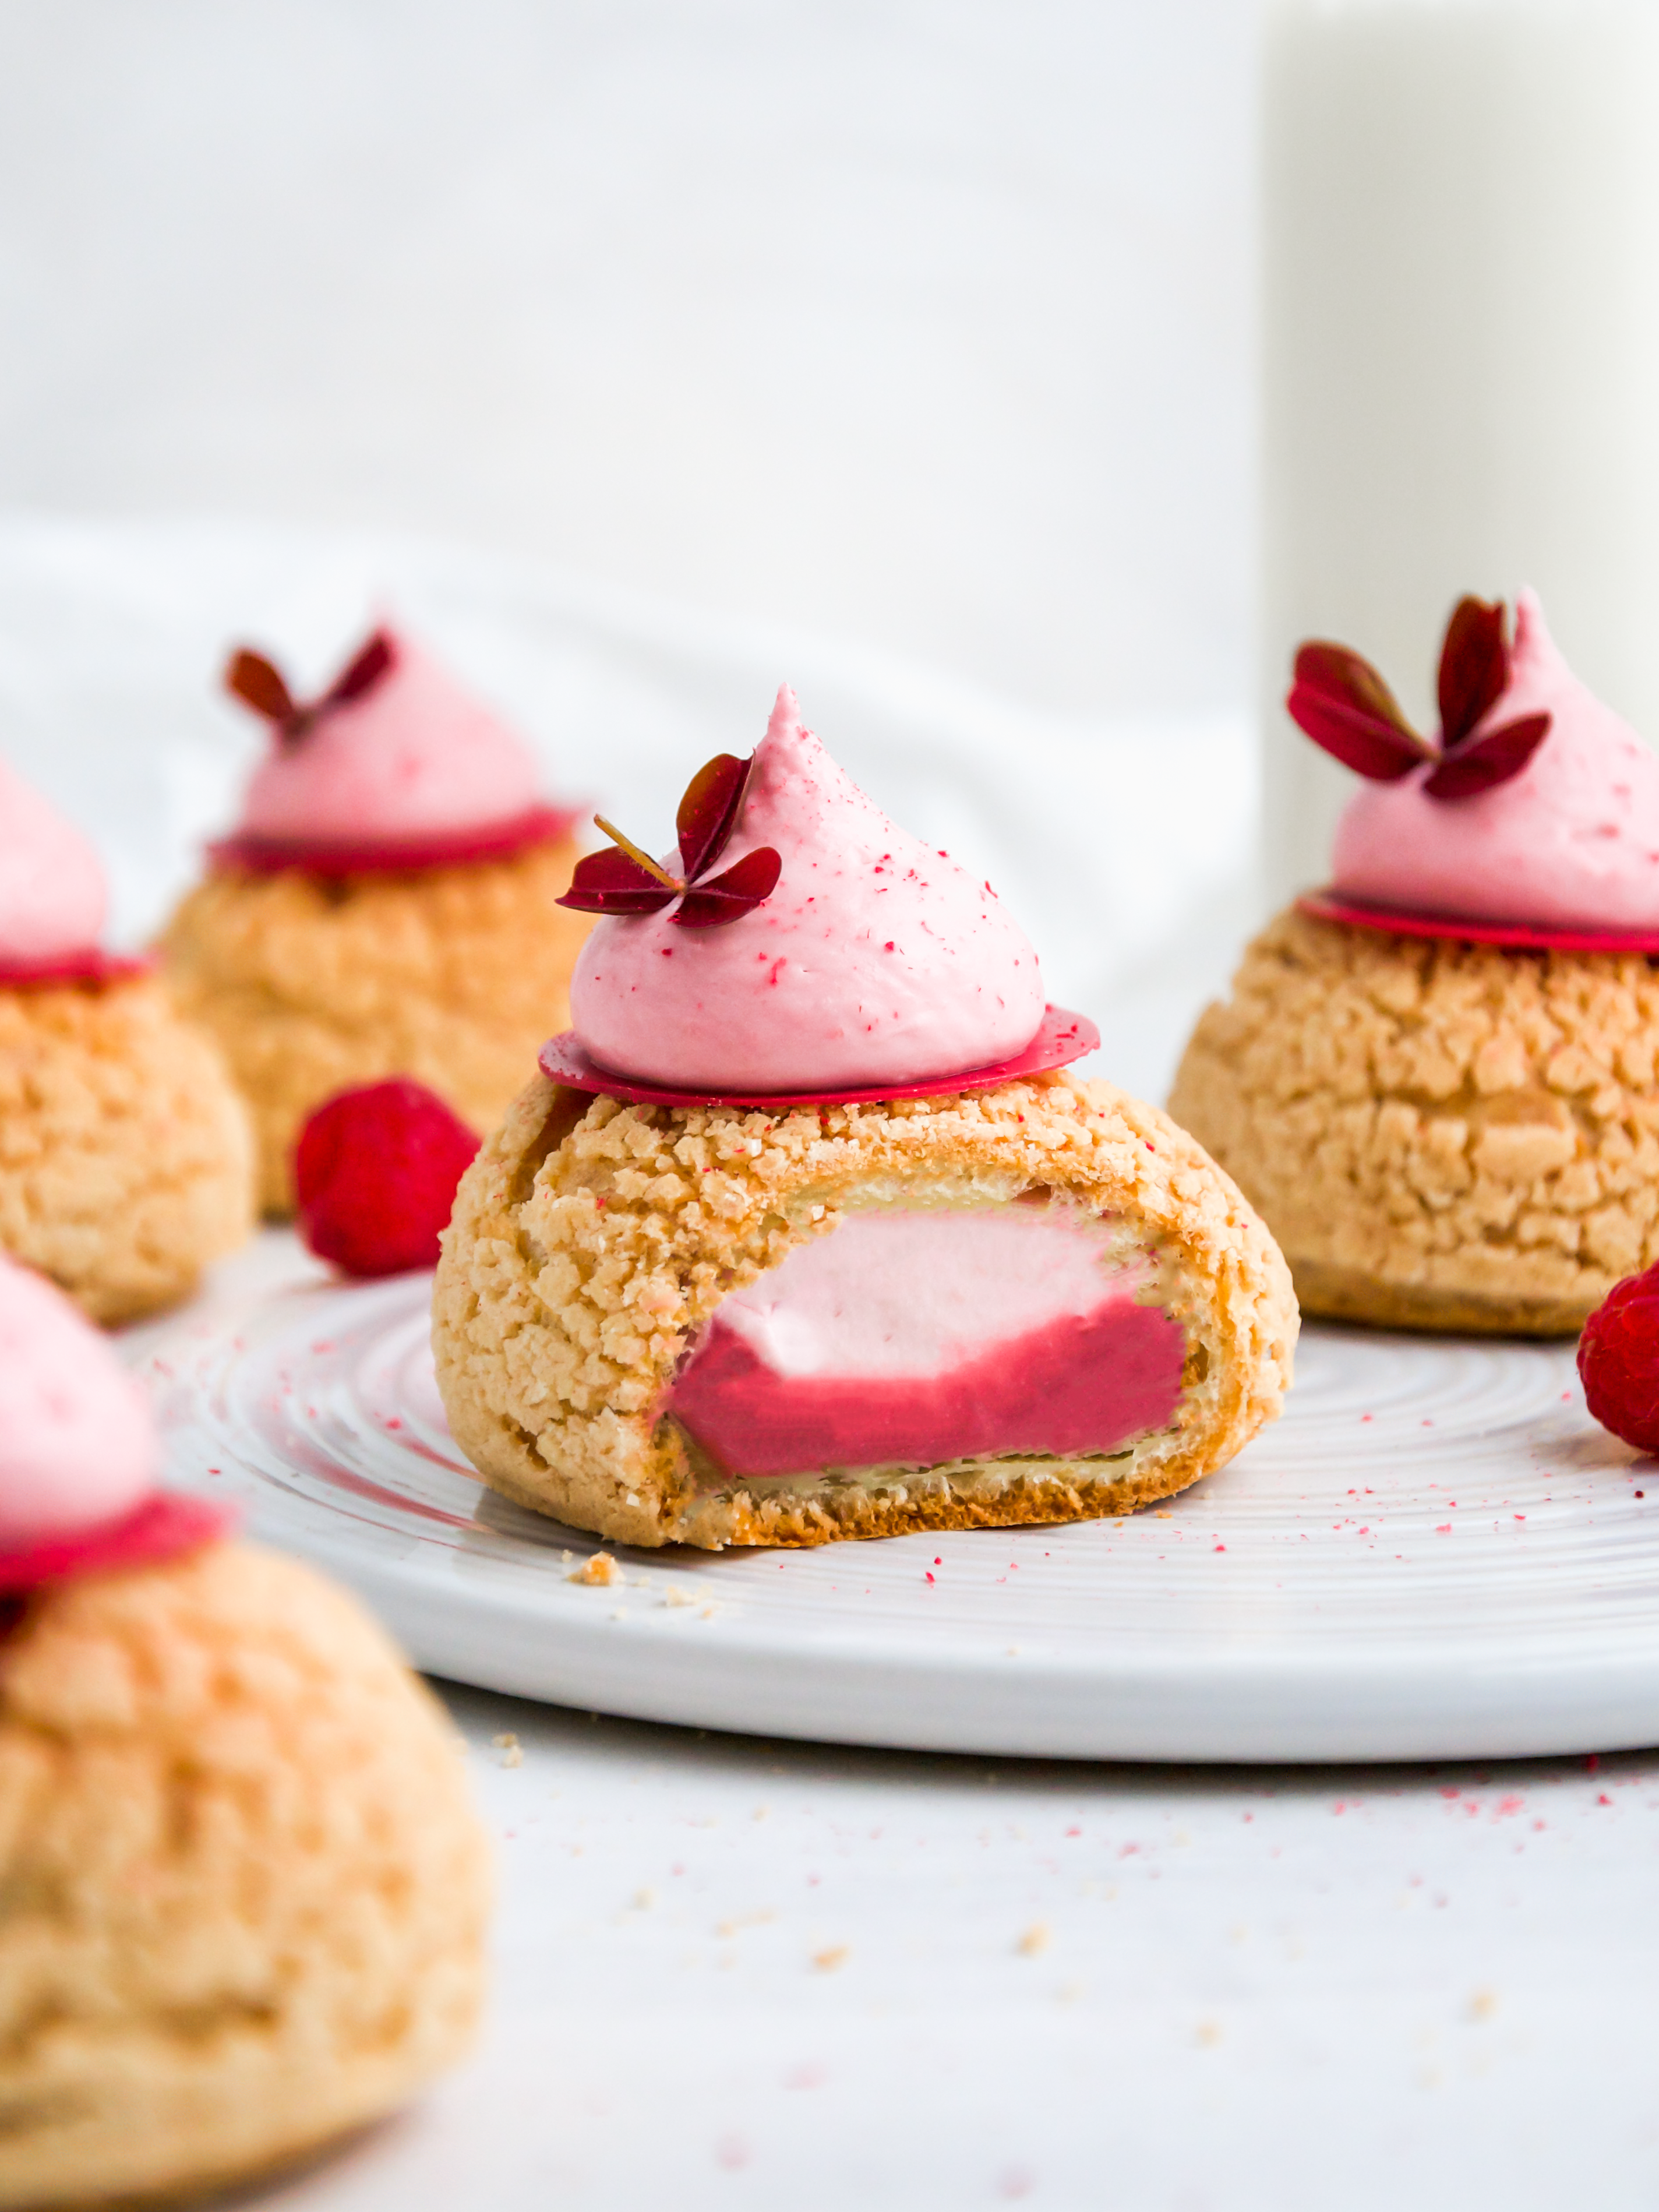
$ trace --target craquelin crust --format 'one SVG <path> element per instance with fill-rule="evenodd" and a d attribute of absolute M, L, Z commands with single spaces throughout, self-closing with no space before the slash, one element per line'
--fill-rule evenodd
<path fill-rule="evenodd" d="M 0 1248 L 55 1279 L 94 1321 L 111 1325 L 160 1309 L 189 1293 L 204 1267 L 243 1243 L 252 1229 L 252 1143 L 246 1113 L 211 1042 L 179 1019 L 158 977 L 137 976 L 115 981 L 0 990 Z"/>
<path fill-rule="evenodd" d="M 191 2192 L 286 2161 L 394 2106 L 465 2050 L 481 2004 L 489 1884 L 485 1844 L 469 1808 L 457 1742 L 444 1715 L 356 1603 L 297 1564 L 247 1547 L 218 1544 L 167 1567 L 76 1581 L 38 1596 L 0 1650 L 0 2207 L 58 2206 Z"/>
<path fill-rule="evenodd" d="M 1104 1085 L 1053 1075 L 969 1095 L 799 1111 L 783 1118 L 729 1108 L 665 1110 L 556 1088 L 538 1075 L 463 1179 L 435 1282 L 433 1335 L 438 1376 L 453 1434 L 489 1482 L 522 1504 L 634 1545 L 805 1544 L 921 1528 L 1062 1521 L 1116 1513 L 1186 1486 L 1233 1455 L 1280 1407 L 1297 1323 L 1287 1271 L 1273 1242 L 1228 1179 L 1167 1116 Z M 726 1293 L 836 1225 L 844 1206 L 902 1200 L 1008 1200 L 1033 1188 L 1126 1220 L 1160 1251 L 1170 1304 L 1188 1329 L 1188 1380 L 1176 1425 L 1115 1458 L 1008 1458 L 808 1485 L 708 1480 L 674 1422 L 657 1417 L 661 1396 L 692 1339 Z"/>
<path fill-rule="evenodd" d="M 1178 1071 L 1170 1110 L 1209 1148 L 1261 1212 L 1288 1256 L 1305 1311 L 1385 1325 L 1547 1335 L 1575 1333 L 1617 1279 L 1659 1259 L 1659 967 L 1642 957 L 1515 952 L 1453 940 L 1407 939 L 1319 921 L 1288 910 L 1248 947 L 1229 1000 L 1202 1015 Z"/>
<path fill-rule="evenodd" d="M 407 872 L 326 877 L 298 868 L 271 873 L 218 869 L 185 896 L 169 923 L 161 946 L 179 1006 L 216 1036 L 255 1119 L 261 1208 L 278 1217 L 293 1212 L 292 1152 L 301 1122 L 315 1105 L 340 1089 L 402 1073 L 428 1085 L 480 1132 L 497 1123 L 541 1043 L 568 1024 L 568 975 L 592 920 L 555 903 L 568 885 L 578 848 L 566 836 L 533 845 L 507 858 Z"/>

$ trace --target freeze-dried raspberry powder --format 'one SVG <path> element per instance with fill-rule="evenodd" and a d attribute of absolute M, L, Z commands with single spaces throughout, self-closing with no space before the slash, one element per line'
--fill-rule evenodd
<path fill-rule="evenodd" d="M 1589 1413 L 1613 1433 L 1644 1453 L 1659 1454 L 1659 1265 L 1619 1283 L 1587 1321 L 1578 1346 L 1577 1363 Z"/>
<path fill-rule="evenodd" d="M 354 1276 L 372 1277 L 436 1265 L 440 1231 L 449 1221 L 459 1180 L 477 1151 L 479 1139 L 434 1092 L 411 1079 L 395 1079 L 338 1093 L 312 1113 L 301 1132 L 295 1155 L 300 1234 L 313 1251 Z"/>

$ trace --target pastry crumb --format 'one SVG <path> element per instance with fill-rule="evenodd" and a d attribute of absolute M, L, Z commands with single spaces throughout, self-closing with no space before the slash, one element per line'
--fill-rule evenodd
<path fill-rule="evenodd" d="M 623 1580 L 615 1557 L 604 1550 L 593 1553 L 583 1565 L 566 1578 L 571 1583 L 591 1587 L 610 1587 Z"/>
<path fill-rule="evenodd" d="M 1203 2047 L 1214 2047 L 1223 2040 L 1223 2032 L 1219 2024 L 1212 2020 L 1204 2020 L 1198 2024 L 1195 2033 L 1197 2042 Z"/>
<path fill-rule="evenodd" d="M 697 1603 L 696 1598 L 677 1585 L 670 1585 L 665 1592 L 664 1602 L 666 1607 L 672 1608 L 693 1608 Z"/>
<path fill-rule="evenodd" d="M 829 1972 L 836 1971 L 845 1964 L 850 1956 L 850 1946 L 844 1944 L 827 1946 L 812 1954 L 811 1964 L 817 1972 Z"/>
<path fill-rule="evenodd" d="M 1019 1954 L 1024 1956 L 1038 1956 L 1048 1949 L 1051 1941 L 1051 1930 L 1046 1923 L 1039 1922 L 1032 1924 L 1018 1938 L 1016 1948 Z"/>
<path fill-rule="evenodd" d="M 492 1738 L 492 1747 L 504 1753 L 500 1764 L 506 1768 L 516 1768 L 523 1764 L 523 1750 L 516 1734 L 510 1732 L 499 1733 Z"/>
<path fill-rule="evenodd" d="M 746 1928 L 768 1924 L 777 1917 L 775 1909 L 768 1907 L 731 1917 L 719 1923 L 716 1933 L 723 1940 L 729 1940 Z"/>

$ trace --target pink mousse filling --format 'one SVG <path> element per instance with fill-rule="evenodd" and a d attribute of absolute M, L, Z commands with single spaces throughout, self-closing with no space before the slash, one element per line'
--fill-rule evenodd
<path fill-rule="evenodd" d="M 830 1235 L 803 1248 L 724 1302 L 669 1395 L 668 1407 L 694 1439 L 731 1474 L 748 1478 L 1027 1453 L 1106 1454 L 1170 1421 L 1180 1397 L 1186 1345 L 1182 1328 L 1159 1307 L 1141 1303 L 1152 1263 L 1115 1256 L 1108 1228 L 1059 1207 L 1012 1206 L 854 1212 Z"/>

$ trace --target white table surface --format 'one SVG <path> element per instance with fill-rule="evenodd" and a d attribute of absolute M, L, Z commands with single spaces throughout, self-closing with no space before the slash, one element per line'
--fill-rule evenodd
<path fill-rule="evenodd" d="M 1592 2187 L 1599 2212 L 1659 2198 L 1659 2110 L 1651 2096 L 1659 1986 L 1659 1753 L 1442 1768 L 1249 1769 L 1097 1765 L 823 1747 L 611 1719 L 444 1684 L 501 1869 L 495 1996 L 477 2058 L 414 2109 L 302 2178 L 251 2199 L 295 2212 L 420 2212 L 681 2206 L 957 2208 L 1011 2201 L 1128 2212 L 1297 2212 L 1295 2208 L 1570 2204 Z M 271 1237 L 220 1270 L 204 1304 L 268 1267 L 292 1274 L 289 1241 Z M 124 1334 L 134 1358 L 167 1322 Z"/>
<path fill-rule="evenodd" d="M 679 1732 L 450 1690 L 501 1868 L 495 1996 L 480 2057 L 412 2112 L 269 2200 L 293 2212 L 423 2212 L 429 2207 L 780 2206 L 1224 2208 L 1433 2204 L 1650 2206 L 1659 2188 L 1659 2114 L 1651 2094 L 1659 1958 L 1659 1759 L 1640 1755 L 1504 1767 L 1318 1771 L 1104 1768 L 855 1752 Z"/>

